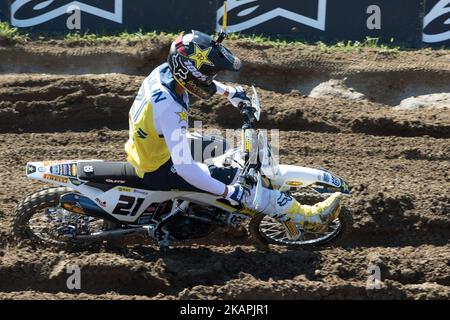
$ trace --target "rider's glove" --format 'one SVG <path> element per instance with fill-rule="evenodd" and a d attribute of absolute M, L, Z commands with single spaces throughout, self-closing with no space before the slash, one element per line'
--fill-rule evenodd
<path fill-rule="evenodd" d="M 250 99 L 247 96 L 244 90 L 241 86 L 239 86 L 234 88 L 232 87 L 228 87 L 228 96 L 227 94 L 228 99 L 232 104 L 233 106 L 237 108 L 241 108 L 245 103 L 250 103 Z"/>
<path fill-rule="evenodd" d="M 255 190 L 254 186 L 246 186 L 239 183 L 235 183 L 237 184 L 227 186 L 227 190 L 228 192 L 226 197 L 224 198 L 235 204 L 241 204 L 245 207 L 250 208 L 252 208 L 253 200 L 255 194 Z"/>
<path fill-rule="evenodd" d="M 245 196 L 249 194 L 250 190 L 242 185 L 238 183 L 235 183 L 237 184 L 227 186 L 227 194 L 225 198 L 226 199 L 230 201 L 234 204 L 241 204 L 241 202 L 243 202 Z"/>

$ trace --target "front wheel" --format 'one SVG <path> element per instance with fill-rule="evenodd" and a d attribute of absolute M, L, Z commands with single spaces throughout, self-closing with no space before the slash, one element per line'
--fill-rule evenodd
<path fill-rule="evenodd" d="M 268 245 L 271 244 L 284 246 L 295 249 L 313 249 L 333 243 L 338 239 L 348 233 L 353 221 L 351 214 L 346 208 L 342 207 L 339 217 L 330 223 L 326 231 L 320 233 L 310 232 L 306 230 L 299 230 L 301 233 L 301 237 L 297 240 L 292 240 L 288 237 L 287 232 L 283 224 L 271 217 L 263 214 L 259 214 L 252 218 L 249 225 L 249 231 L 252 237 L 255 242 L 255 246 L 261 249 L 267 249 Z"/>

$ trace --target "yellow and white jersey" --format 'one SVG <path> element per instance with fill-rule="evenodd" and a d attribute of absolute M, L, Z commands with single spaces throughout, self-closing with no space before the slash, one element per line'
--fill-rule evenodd
<path fill-rule="evenodd" d="M 175 93 L 175 83 L 169 65 L 165 63 L 154 70 L 143 82 L 132 106 L 129 113 L 129 139 L 125 146 L 128 161 L 134 166 L 138 175 L 142 178 L 146 172 L 154 172 L 170 159 L 171 159 L 178 174 L 189 183 L 198 188 L 214 194 L 222 194 L 226 186 L 221 182 L 211 177 L 208 172 L 192 159 L 190 148 L 187 138 L 189 98 L 186 92 L 182 97 Z"/>

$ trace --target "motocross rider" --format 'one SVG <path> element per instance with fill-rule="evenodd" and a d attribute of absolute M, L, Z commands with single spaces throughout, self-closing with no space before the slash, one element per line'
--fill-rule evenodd
<path fill-rule="evenodd" d="M 129 113 L 129 139 L 125 146 L 128 161 L 133 165 L 137 174 L 151 190 L 176 190 L 207 192 L 223 198 L 235 205 L 239 204 L 251 210 L 255 210 L 273 217 L 281 222 L 291 221 L 309 229 L 322 230 L 340 214 L 341 193 L 335 193 L 325 200 L 312 206 L 302 205 L 287 193 L 264 188 L 261 202 L 255 208 L 253 201 L 255 188 L 236 182 L 237 169 L 209 166 L 193 161 L 186 133 L 188 128 L 189 94 L 208 100 L 213 94 L 225 95 L 234 107 L 239 108 L 250 101 L 242 87 L 230 87 L 214 79 L 220 71 L 240 71 L 242 62 L 224 46 L 216 41 L 211 36 L 196 31 L 179 36 L 172 44 L 167 62 L 159 66 L 144 80 Z"/>

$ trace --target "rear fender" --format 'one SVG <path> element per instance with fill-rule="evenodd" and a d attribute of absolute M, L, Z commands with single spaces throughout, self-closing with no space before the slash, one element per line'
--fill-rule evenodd
<path fill-rule="evenodd" d="M 31 179 L 66 187 L 76 190 L 83 193 L 93 193 L 88 190 L 82 190 L 85 185 L 86 181 L 80 180 L 78 177 L 77 163 L 83 160 L 51 160 L 53 161 L 31 162 L 27 163 L 26 168 L 26 176 Z M 95 188 L 88 188 L 86 185 L 86 188 L 96 190 Z M 89 160 L 92 161 L 102 161 L 100 160 Z M 96 193 L 95 190 L 93 196 Z"/>
<path fill-rule="evenodd" d="M 26 168 L 26 176 L 31 179 L 37 180 L 61 186 L 70 187 L 77 186 L 72 181 L 77 181 L 78 179 L 77 164 L 76 166 L 77 161 L 71 160 L 52 161 L 35 162 L 31 162 L 27 163 Z"/>
<path fill-rule="evenodd" d="M 28 178 L 58 185 L 75 189 L 86 181 L 79 180 L 78 177 L 77 162 L 82 162 L 85 160 L 49 160 L 51 161 L 28 162 L 26 166 L 25 173 Z M 88 160 L 91 161 L 103 161 L 101 160 Z"/>

